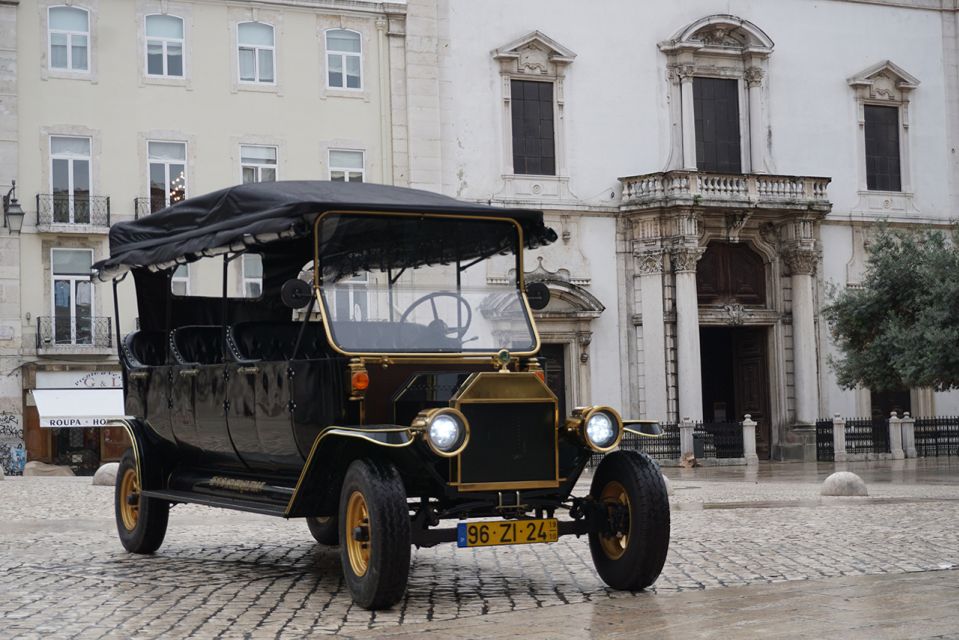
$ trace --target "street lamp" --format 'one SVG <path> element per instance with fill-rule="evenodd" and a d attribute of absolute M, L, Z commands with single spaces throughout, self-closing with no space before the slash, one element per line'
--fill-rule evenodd
<path fill-rule="evenodd" d="M 11 234 L 19 235 L 22 228 L 25 213 L 14 195 L 16 186 L 15 179 L 10 189 L 3 198 L 4 226 L 9 228 Z"/>

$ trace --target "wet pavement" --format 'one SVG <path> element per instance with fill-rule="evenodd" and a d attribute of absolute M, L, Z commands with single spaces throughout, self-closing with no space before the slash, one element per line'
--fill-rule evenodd
<path fill-rule="evenodd" d="M 643 630 L 660 637 L 800 637 L 804 635 L 855 637 L 958 637 L 959 551 L 959 458 L 831 465 L 763 464 L 758 467 L 666 468 L 672 485 L 673 533 L 666 568 L 653 589 L 638 594 L 610 591 L 594 573 L 586 541 L 568 537 L 550 545 L 460 550 L 451 544 L 414 551 L 408 594 L 395 609 L 374 614 L 353 607 L 341 579 L 337 551 L 314 545 L 304 523 L 185 505 L 173 508 L 167 540 L 153 558 L 125 554 L 117 541 L 112 518 L 112 488 L 92 487 L 89 478 L 6 478 L 0 489 L 0 638 L 292 638 L 329 634 L 345 637 L 634 637 Z M 839 467 L 863 476 L 871 493 L 869 498 L 820 498 L 819 482 Z"/>

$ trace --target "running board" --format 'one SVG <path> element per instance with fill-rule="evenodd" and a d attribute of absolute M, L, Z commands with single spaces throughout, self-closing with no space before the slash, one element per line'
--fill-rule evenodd
<path fill-rule="evenodd" d="M 244 511 L 257 514 L 284 517 L 286 510 L 286 505 L 272 504 L 247 500 L 202 494 L 187 491 L 169 490 L 142 490 L 141 495 L 146 497 L 163 500 L 167 500 L 173 503 L 183 503 L 198 504 L 213 507 Z"/>

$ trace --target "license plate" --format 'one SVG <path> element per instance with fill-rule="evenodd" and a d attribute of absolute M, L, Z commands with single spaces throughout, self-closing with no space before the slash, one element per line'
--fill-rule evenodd
<path fill-rule="evenodd" d="M 558 538 L 558 521 L 554 519 L 529 519 L 525 520 L 492 521 L 463 523 L 458 523 L 457 547 L 473 547 L 557 542 Z"/>

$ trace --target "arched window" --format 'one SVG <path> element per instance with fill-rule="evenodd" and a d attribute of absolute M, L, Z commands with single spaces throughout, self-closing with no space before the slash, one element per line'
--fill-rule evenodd
<path fill-rule="evenodd" d="M 274 29 L 270 24 L 254 22 L 238 23 L 238 55 L 239 77 L 240 82 L 273 84 L 275 80 L 275 48 Z"/>
<path fill-rule="evenodd" d="M 148 76 L 171 77 L 184 77 L 184 28 L 182 18 L 170 15 L 148 15 L 145 19 L 146 49 L 146 72 Z"/>
<path fill-rule="evenodd" d="M 353 31 L 336 29 L 326 31 L 326 40 L 328 83 L 329 88 L 361 89 L 362 83 L 361 72 L 362 46 L 360 34 Z"/>
<path fill-rule="evenodd" d="M 48 21 L 49 59 L 49 67 L 53 69 L 85 72 L 89 70 L 89 14 L 87 10 L 75 7 L 58 6 L 49 8 Z"/>

